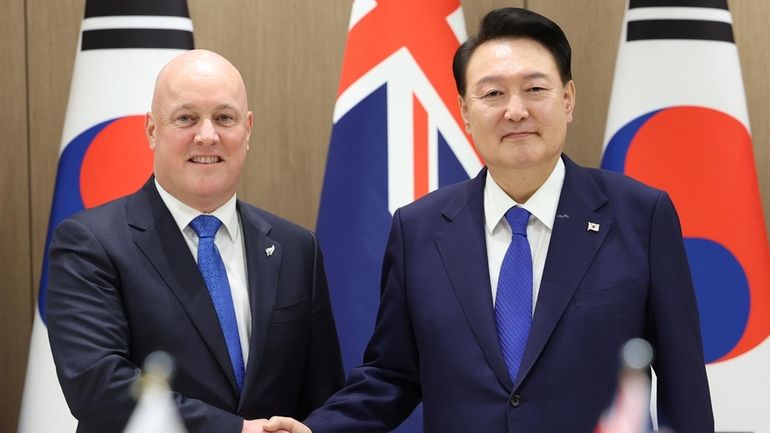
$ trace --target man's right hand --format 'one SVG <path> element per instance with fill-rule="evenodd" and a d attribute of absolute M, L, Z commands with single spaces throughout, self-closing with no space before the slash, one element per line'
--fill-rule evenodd
<path fill-rule="evenodd" d="M 266 419 L 256 419 L 254 420 L 244 420 L 242 429 L 242 433 L 264 433 L 263 427 L 268 420 Z"/>
<path fill-rule="evenodd" d="M 270 433 L 313 433 L 310 429 L 302 423 L 292 418 L 288 417 L 273 416 L 269 421 L 262 426 L 263 430 Z"/>

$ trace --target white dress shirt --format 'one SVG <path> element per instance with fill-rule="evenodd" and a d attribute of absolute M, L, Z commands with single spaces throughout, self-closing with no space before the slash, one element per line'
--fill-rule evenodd
<path fill-rule="evenodd" d="M 247 270 L 245 260 L 245 246 L 242 234 L 240 219 L 236 209 L 236 196 L 234 195 L 227 202 L 210 214 L 218 218 L 223 223 L 215 237 L 215 243 L 224 263 L 231 292 L 243 357 L 244 366 L 248 365 L 249 343 L 251 331 L 251 317 L 247 278 Z M 195 218 L 202 213 L 183 203 L 169 193 L 155 180 L 155 185 L 164 203 L 171 213 L 197 263 L 198 243 L 198 236 L 189 224 Z"/>
<path fill-rule="evenodd" d="M 554 222 L 565 174 L 565 166 L 560 157 L 558 162 L 542 186 L 523 204 L 516 203 L 512 198 L 505 193 L 488 172 L 484 190 L 485 235 L 493 305 L 495 301 L 500 270 L 506 252 L 512 240 L 512 231 L 504 215 L 512 206 L 517 205 L 527 210 L 531 215 L 527 225 L 527 237 L 532 254 L 533 274 L 533 294 L 532 301 L 533 315 L 535 309 Z"/>

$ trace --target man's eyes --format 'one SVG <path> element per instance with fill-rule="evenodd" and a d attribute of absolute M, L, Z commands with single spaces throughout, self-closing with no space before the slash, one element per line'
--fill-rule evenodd
<path fill-rule="evenodd" d="M 498 90 L 492 90 L 487 92 L 482 95 L 483 98 L 492 98 L 497 97 L 503 95 L 503 92 Z"/>
<path fill-rule="evenodd" d="M 195 118 L 191 115 L 185 114 L 180 114 L 182 115 L 177 115 L 175 119 L 176 122 L 184 124 L 188 124 L 194 122 Z"/>
<path fill-rule="evenodd" d="M 187 125 L 195 123 L 198 121 L 198 117 L 193 115 L 187 114 L 180 114 L 175 117 L 174 120 L 177 124 Z M 231 114 L 219 114 L 214 117 L 214 122 L 218 124 L 228 125 L 234 123 L 236 120 L 236 116 Z"/>

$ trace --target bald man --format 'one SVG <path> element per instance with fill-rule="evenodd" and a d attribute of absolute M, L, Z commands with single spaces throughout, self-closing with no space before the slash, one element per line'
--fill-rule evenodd
<path fill-rule="evenodd" d="M 158 74 L 150 112 L 146 116 L 146 133 L 154 158 L 154 174 L 137 193 L 75 215 L 61 223 L 54 231 L 50 248 L 50 274 L 47 299 L 48 330 L 59 379 L 72 414 L 79 420 L 77 432 L 121 433 L 135 405 L 131 390 L 146 356 L 157 349 L 167 352 L 176 360 L 176 372 L 170 387 L 188 431 L 232 433 L 261 431 L 262 417 L 283 413 L 302 419 L 342 385 L 343 373 L 322 259 L 314 234 L 298 226 L 237 199 L 236 190 L 247 152 L 253 120 L 241 75 L 231 63 L 213 51 L 193 50 L 176 57 Z"/>

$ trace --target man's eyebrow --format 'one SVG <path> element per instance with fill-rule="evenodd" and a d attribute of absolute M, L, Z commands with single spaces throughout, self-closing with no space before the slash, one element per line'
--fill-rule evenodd
<path fill-rule="evenodd" d="M 483 77 L 474 83 L 473 87 L 477 87 L 489 83 L 494 83 L 505 80 L 505 74 L 491 74 Z M 549 74 L 542 72 L 536 71 L 532 71 L 534 72 L 525 73 L 522 78 L 525 80 L 528 80 L 542 78 L 549 78 Z"/>
<path fill-rule="evenodd" d="M 196 107 L 195 104 L 189 103 L 184 103 L 176 106 L 172 109 L 172 112 L 176 112 L 180 110 L 192 109 Z M 227 109 L 238 110 L 234 105 L 227 103 L 216 105 L 215 109 L 220 110 Z"/>

